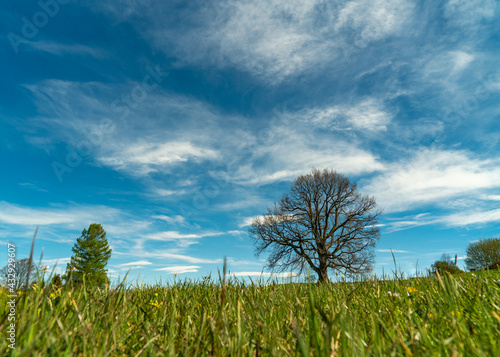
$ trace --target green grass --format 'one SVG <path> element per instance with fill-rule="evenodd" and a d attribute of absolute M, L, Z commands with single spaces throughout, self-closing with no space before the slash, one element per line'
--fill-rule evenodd
<path fill-rule="evenodd" d="M 500 275 L 497 271 L 472 274 L 390 281 L 369 281 L 354 283 L 337 283 L 318 286 L 314 284 L 245 284 L 236 280 L 225 283 L 206 280 L 193 283 L 180 281 L 170 286 L 153 285 L 134 288 L 121 286 L 107 291 L 65 288 L 58 290 L 47 287 L 42 291 L 31 291 L 17 299 L 17 333 L 16 350 L 7 349 L 7 297 L 4 290 L 0 298 L 0 317 L 2 336 L 0 342 L 1 354 L 16 356 L 164 356 L 202 356 L 206 355 L 225 356 L 361 356 L 365 355 L 386 356 L 451 356 L 456 355 L 479 356 L 498 356 L 500 348 Z"/>

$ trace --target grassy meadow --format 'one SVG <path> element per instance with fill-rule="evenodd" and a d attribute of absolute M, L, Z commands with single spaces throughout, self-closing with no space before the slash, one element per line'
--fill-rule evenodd
<path fill-rule="evenodd" d="M 7 332 L 8 298 L 5 290 L 0 297 L 1 354 L 15 356 L 319 356 L 499 356 L 500 349 L 500 273 L 492 271 L 441 277 L 385 280 L 350 283 L 346 282 L 318 285 L 310 283 L 246 283 L 230 279 L 226 281 L 205 279 L 197 282 L 177 281 L 168 285 L 121 286 L 108 290 L 37 287 L 16 299 L 16 350 L 8 349 Z"/>

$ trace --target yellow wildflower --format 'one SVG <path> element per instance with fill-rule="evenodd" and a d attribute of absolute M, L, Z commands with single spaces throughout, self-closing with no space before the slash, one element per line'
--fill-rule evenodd
<path fill-rule="evenodd" d="M 156 300 L 152 301 L 150 301 L 150 305 L 155 306 L 153 307 L 160 308 L 163 304 L 163 302 L 160 303 Z"/>
<path fill-rule="evenodd" d="M 409 293 L 416 293 L 417 289 L 416 291 L 416 288 L 412 287 L 407 287 L 408 294 Z"/>

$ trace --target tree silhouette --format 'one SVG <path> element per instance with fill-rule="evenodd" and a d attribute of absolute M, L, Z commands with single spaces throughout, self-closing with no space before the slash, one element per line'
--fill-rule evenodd
<path fill-rule="evenodd" d="M 14 290 L 19 290 L 26 286 L 26 285 L 30 286 L 37 281 L 39 269 L 32 261 L 31 268 L 29 263 L 30 259 L 26 258 L 25 259 L 17 260 L 15 262 L 15 267 L 13 268 L 13 272 L 9 273 L 9 264 L 0 270 L 0 278 L 2 279 L 2 283 L 6 284 L 9 278 L 13 277 L 8 275 L 13 273 L 15 277 L 13 286 Z M 27 285 L 26 283 L 29 275 L 29 281 Z"/>
<path fill-rule="evenodd" d="M 361 195 L 357 190 L 357 185 L 343 175 L 330 170 L 321 171 L 314 169 L 311 173 L 298 177 L 293 183 L 289 194 L 284 195 L 281 200 L 268 209 L 267 215 L 254 219 L 249 232 L 256 244 L 256 254 L 259 255 L 266 251 L 270 252 L 267 267 L 273 270 L 286 271 L 290 269 L 298 269 L 300 273 L 308 265 L 318 276 L 318 282 L 329 281 L 327 269 L 332 269 L 338 273 L 349 275 L 369 272 L 373 265 L 375 244 L 380 234 L 377 225 L 380 212 L 376 210 L 375 198 Z"/>

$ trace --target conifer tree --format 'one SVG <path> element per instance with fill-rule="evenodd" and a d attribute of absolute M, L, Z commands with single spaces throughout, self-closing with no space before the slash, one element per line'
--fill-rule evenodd
<path fill-rule="evenodd" d="M 100 224 L 94 223 L 89 226 L 88 230 L 83 229 L 81 237 L 77 238 L 77 241 L 72 249 L 73 253 L 71 260 L 67 265 L 66 273 L 64 277 L 66 281 L 76 284 L 82 284 L 85 276 L 85 281 L 87 286 L 91 285 L 101 287 L 109 283 L 106 266 L 112 251 L 108 244 L 105 231 Z"/>

